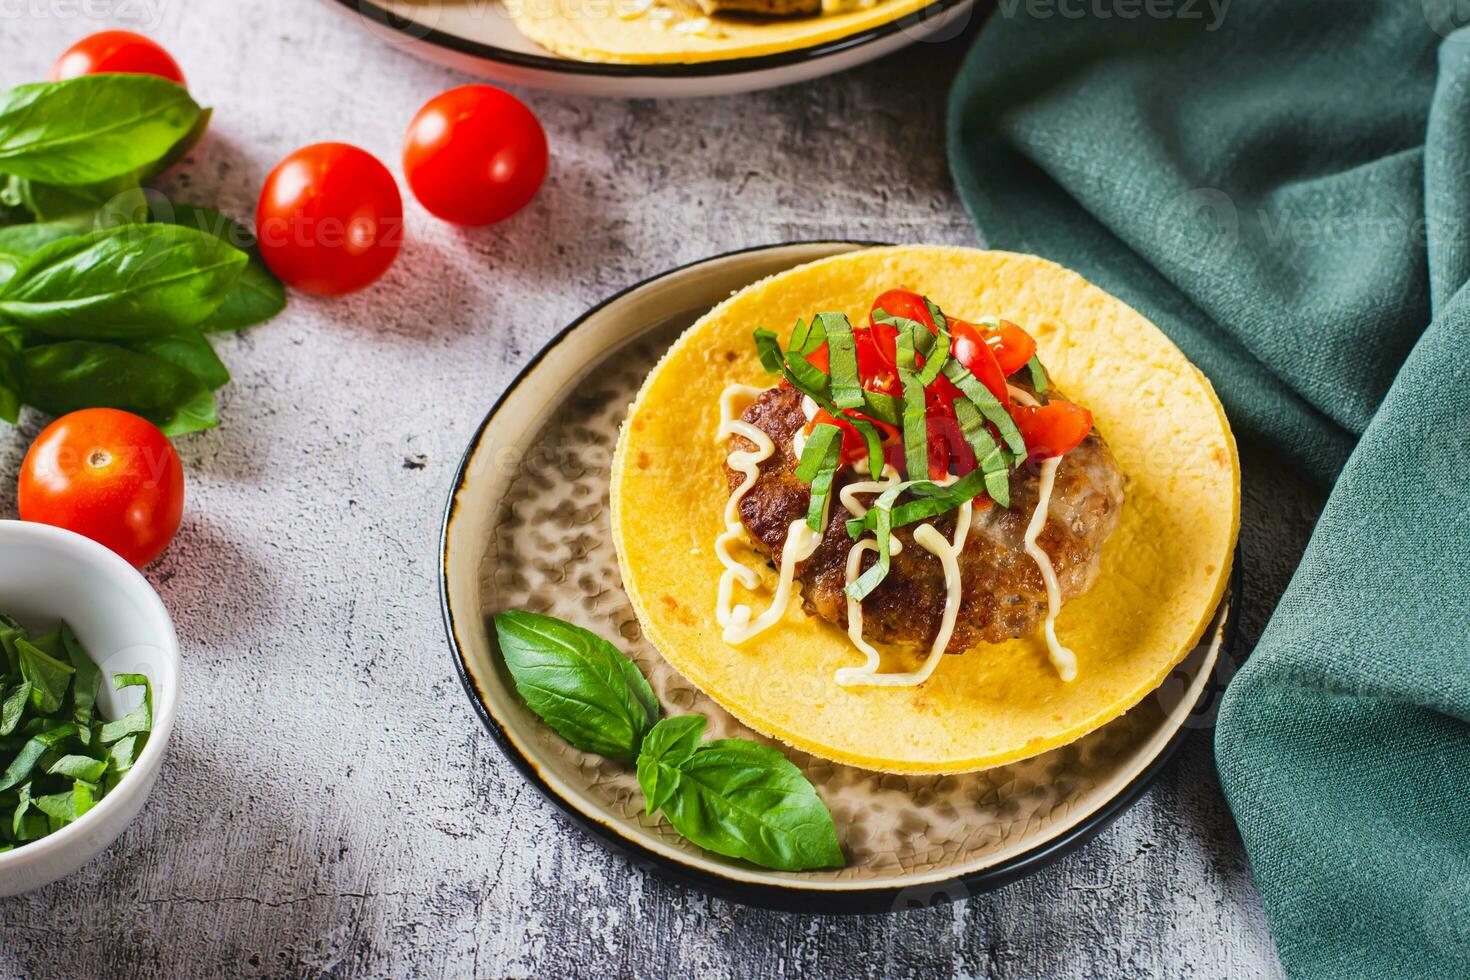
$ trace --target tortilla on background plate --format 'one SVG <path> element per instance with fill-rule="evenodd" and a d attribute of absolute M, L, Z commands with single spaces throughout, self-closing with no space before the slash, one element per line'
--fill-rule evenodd
<path fill-rule="evenodd" d="M 627 593 L 649 640 L 675 668 L 749 727 L 823 758 L 868 769 L 904 773 L 956 773 L 988 768 L 1036 755 L 1079 738 L 1123 713 L 1151 692 L 1198 642 L 1226 590 L 1239 521 L 1239 464 L 1228 422 L 1209 382 L 1159 330 L 1135 311 L 1070 271 L 1036 256 L 940 246 L 897 246 L 848 253 L 789 270 L 741 290 L 688 328 L 650 375 L 625 421 L 613 463 L 611 496 L 613 536 Z M 927 682 L 909 687 L 841 686 L 833 677 L 864 660 L 842 629 L 791 602 L 777 626 L 737 646 L 724 642 L 715 612 L 723 566 L 714 551 L 729 490 L 724 465 L 730 447 L 718 434 L 721 394 L 731 383 L 769 387 L 777 382 L 758 359 L 751 333 L 761 326 L 784 334 L 797 319 L 832 310 L 864 323 L 874 295 L 897 284 L 922 292 L 953 317 L 978 319 L 995 314 L 1025 326 L 1036 338 L 1040 359 L 1065 397 L 1088 407 L 1126 479 L 1126 500 L 1119 524 L 1101 549 L 1101 572 L 1094 587 L 1061 606 L 1055 632 L 1077 654 L 1077 679 L 1061 680 L 1040 634 L 976 645 L 963 654 L 943 656 Z M 916 658 L 902 651 L 885 651 L 884 670 L 912 667 Z M 761 566 L 767 596 L 777 573 Z"/>
<path fill-rule="evenodd" d="M 877 0 L 869 5 L 851 4 L 831 12 L 799 13 L 813 5 L 805 0 L 674 0 L 506 0 L 506 6 L 517 28 L 530 40 L 562 56 L 582 61 L 634 64 L 689 63 L 756 57 L 829 43 L 885 24 L 922 10 L 934 0 Z M 789 15 L 765 16 L 767 10 L 793 10 Z"/>

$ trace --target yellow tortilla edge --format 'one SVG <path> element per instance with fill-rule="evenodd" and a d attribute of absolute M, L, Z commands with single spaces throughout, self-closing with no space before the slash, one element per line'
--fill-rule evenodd
<path fill-rule="evenodd" d="M 528 11 L 533 4 L 523 2 L 507 5 L 516 28 L 534 43 L 558 55 L 582 62 L 614 64 L 694 64 L 778 54 L 828 43 L 899 20 L 935 5 L 935 0 L 886 0 L 873 9 L 764 22 L 717 22 L 735 32 L 742 43 L 701 47 L 699 42 L 711 40 L 694 36 L 682 37 L 654 27 L 653 22 L 643 17 L 650 42 L 677 40 L 685 43 L 661 51 L 657 42 L 642 52 L 614 51 L 576 41 L 581 31 L 579 17 L 557 5 L 555 10 L 544 9 L 560 0 L 548 0 L 534 13 Z M 634 31 L 643 26 L 632 20 L 619 23 Z"/>

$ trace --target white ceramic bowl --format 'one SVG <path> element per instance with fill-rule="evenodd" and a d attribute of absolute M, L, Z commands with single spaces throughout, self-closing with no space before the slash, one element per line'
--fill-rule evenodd
<path fill-rule="evenodd" d="M 138 814 L 155 783 L 174 723 L 179 697 L 180 658 L 174 626 L 160 598 L 141 574 L 110 550 L 72 532 L 34 523 L 0 520 L 0 610 L 30 629 L 49 629 L 65 620 L 101 669 L 104 678 L 98 700 L 99 713 L 109 721 L 127 713 L 141 698 L 141 689 L 113 690 L 111 679 L 115 673 L 143 673 L 151 681 L 154 703 L 153 729 L 131 772 L 86 815 L 55 833 L 0 854 L 0 896 L 15 895 L 44 886 L 74 872 L 108 847 Z"/>

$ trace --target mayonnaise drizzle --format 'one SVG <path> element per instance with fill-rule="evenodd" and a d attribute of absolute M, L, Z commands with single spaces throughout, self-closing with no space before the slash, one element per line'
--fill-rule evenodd
<path fill-rule="evenodd" d="M 784 616 L 792 596 L 795 565 L 811 556 L 822 538 L 802 520 L 791 522 L 783 548 L 777 587 L 769 607 L 753 620 L 750 605 L 733 603 L 734 586 L 738 583 L 751 590 L 759 586 L 759 576 L 729 553 L 730 546 L 744 540 L 744 529 L 739 519 L 739 505 L 759 477 L 759 464 L 774 454 L 774 443 L 765 432 L 737 417 L 740 411 L 762 393 L 763 389 L 732 383 L 721 393 L 721 420 L 715 437 L 720 443 L 736 433 L 756 444 L 756 451 L 732 450 L 727 457 L 727 464 L 744 478 L 731 495 L 724 512 L 725 530 L 716 538 L 715 553 L 725 567 L 719 585 L 716 614 L 725 642 L 735 645 L 745 642 L 774 625 Z M 744 403 L 737 411 L 736 400 Z M 824 512 L 823 527 L 828 515 Z"/>
<path fill-rule="evenodd" d="M 1062 457 L 1054 457 L 1041 463 L 1037 503 L 1023 538 L 1024 548 L 1037 564 L 1047 590 L 1048 612 L 1044 626 L 1049 658 L 1063 681 L 1070 682 L 1077 677 L 1077 663 L 1075 653 L 1060 642 L 1056 636 L 1055 623 L 1061 607 L 1060 585 L 1051 558 L 1039 545 L 1037 539 L 1045 527 L 1056 476 Z M 1025 406 L 1041 404 L 1025 390 L 1008 385 L 1009 396 Z"/>
<path fill-rule="evenodd" d="M 834 680 L 840 686 L 880 686 L 897 687 L 916 686 L 926 681 L 937 667 L 952 636 L 962 597 L 962 582 L 958 558 L 963 549 L 972 522 L 973 508 L 969 500 L 958 507 L 954 537 L 949 542 L 930 524 L 921 525 L 914 532 L 914 541 L 940 559 L 945 574 L 946 598 L 940 629 L 923 664 L 916 671 L 896 673 L 879 673 L 880 653 L 862 637 L 862 604 L 850 596 L 846 597 L 849 638 L 866 657 L 862 667 L 845 667 L 835 671 Z M 841 495 L 843 503 L 855 517 L 862 517 L 868 509 L 848 496 L 848 492 L 881 492 L 898 480 L 898 473 L 886 465 L 883 474 L 889 479 L 883 483 L 850 484 Z M 849 551 L 845 580 L 850 585 L 859 575 L 862 553 L 866 550 L 878 551 L 876 541 L 869 539 L 858 543 Z M 899 538 L 890 537 L 890 551 L 894 554 L 901 552 Z M 951 475 L 943 482 L 947 485 L 956 479 Z"/>
<path fill-rule="evenodd" d="M 732 555 L 729 546 L 746 540 L 738 506 L 759 478 L 759 464 L 774 454 L 775 445 L 766 433 L 738 416 L 764 389 L 732 383 L 720 395 L 721 420 L 715 438 L 721 443 L 736 433 L 756 444 L 756 451 L 731 450 L 726 463 L 744 478 L 731 495 L 724 510 L 725 531 L 716 538 L 715 553 L 725 568 L 720 580 L 716 613 L 724 641 L 737 646 L 770 628 L 784 617 L 793 595 L 796 564 L 809 559 L 822 541 L 822 533 L 812 531 L 803 519 L 791 523 L 783 546 L 777 586 L 768 609 L 753 619 L 750 605 L 732 603 L 736 583 L 752 591 L 760 585 L 757 573 Z M 940 628 L 923 663 L 916 671 L 880 674 L 881 653 L 862 637 L 862 602 L 846 597 L 849 640 L 866 656 L 863 666 L 838 668 L 833 678 L 841 686 L 918 686 L 932 676 L 952 636 L 962 598 L 962 582 L 959 561 L 973 520 L 973 505 L 968 501 L 958 507 L 954 537 L 948 541 L 929 523 L 915 529 L 913 540 L 939 559 L 945 573 L 946 599 Z M 1050 659 L 1063 682 L 1077 678 L 1077 656 L 1056 637 L 1055 623 L 1061 607 L 1060 585 L 1051 558 L 1037 543 L 1045 525 L 1061 456 L 1041 463 L 1038 501 L 1023 538 L 1024 549 L 1037 564 L 1046 587 L 1049 611 L 1043 628 Z M 880 494 L 900 480 L 900 474 L 890 465 L 885 465 L 880 480 L 849 483 L 837 495 L 846 510 L 856 519 L 864 516 L 869 508 L 858 499 L 858 494 Z M 845 580 L 849 585 L 859 577 L 863 552 L 879 550 L 872 538 L 857 542 L 848 552 Z M 1026 390 L 1008 385 L 1009 396 L 1022 405 L 1040 404 Z M 793 453 L 799 460 L 807 439 L 804 427 L 793 436 Z M 808 422 L 816 415 L 817 405 L 807 396 L 801 405 Z M 901 554 L 902 542 L 895 536 L 890 539 L 891 554 Z M 830 496 L 820 524 L 824 530 L 830 515 Z M 858 473 L 868 473 L 866 459 L 853 464 Z"/>
<path fill-rule="evenodd" d="M 1062 680 L 1070 682 L 1077 677 L 1077 664 L 1075 654 L 1058 641 L 1055 630 L 1055 622 L 1061 606 L 1060 587 L 1051 558 L 1036 542 L 1046 523 L 1051 494 L 1061 457 L 1054 457 L 1044 461 L 1040 468 L 1039 498 L 1023 540 L 1027 553 L 1036 561 L 1045 583 L 1048 600 L 1048 613 L 1044 628 L 1050 659 Z"/>

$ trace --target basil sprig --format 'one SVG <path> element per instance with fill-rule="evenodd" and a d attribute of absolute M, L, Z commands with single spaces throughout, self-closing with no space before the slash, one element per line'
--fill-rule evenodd
<path fill-rule="evenodd" d="M 796 871 L 843 866 L 845 862 L 829 810 L 797 767 L 778 751 L 747 739 L 700 740 L 708 720 L 699 714 L 665 719 L 648 735 L 636 769 L 650 815 L 661 811 L 680 834 L 707 850 L 777 870 Z"/>
<path fill-rule="evenodd" d="M 151 688 L 145 675 L 115 674 L 114 688 L 142 687 L 145 695 L 138 706 L 122 718 L 104 723 L 96 717 L 96 702 L 102 681 L 102 673 L 67 625 L 44 634 L 30 634 L 11 619 L 0 614 L 0 852 L 51 834 L 85 814 L 130 771 L 152 728 L 153 712 Z"/>
<path fill-rule="evenodd" d="M 493 617 L 501 651 L 514 682 L 529 708 L 576 747 L 623 761 L 634 761 L 648 815 L 663 814 L 680 834 L 709 851 L 776 870 L 791 871 L 843 866 L 844 859 L 829 810 L 801 772 L 777 750 L 741 738 L 701 742 L 707 719 L 692 714 L 658 720 L 659 707 L 650 687 L 631 661 L 597 635 L 549 616 L 511 610 Z"/>
<path fill-rule="evenodd" d="M 285 289 L 262 261 L 249 230 L 211 209 L 169 204 L 140 184 L 183 156 L 203 134 L 209 118 L 181 86 L 153 76 L 105 74 L 21 87 L 0 94 L 0 419 L 17 424 L 23 403 L 57 415 L 87 407 L 118 407 L 147 417 L 171 436 L 217 425 L 214 391 L 228 382 L 229 373 L 203 334 L 244 329 L 274 317 L 286 305 Z"/>

